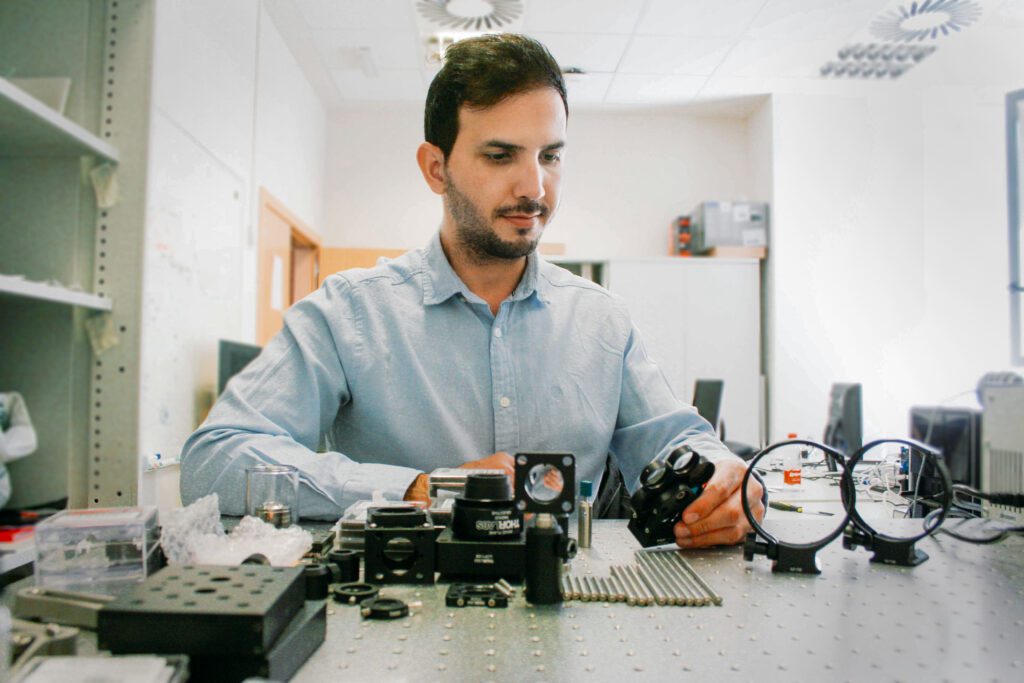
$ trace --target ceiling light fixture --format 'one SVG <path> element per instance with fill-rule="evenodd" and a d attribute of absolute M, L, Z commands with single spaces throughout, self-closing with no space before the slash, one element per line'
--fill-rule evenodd
<path fill-rule="evenodd" d="M 982 13 L 982 7 L 973 0 L 926 0 L 922 2 L 913 2 L 908 6 L 901 5 L 897 9 L 887 11 L 874 20 L 870 28 L 871 33 L 879 39 L 892 42 L 909 42 L 940 38 L 962 30 L 977 21 Z"/>
<path fill-rule="evenodd" d="M 422 17 L 435 25 L 454 31 L 493 31 L 517 22 L 523 13 L 523 0 L 418 0 L 416 7 Z"/>
<path fill-rule="evenodd" d="M 828 62 L 819 69 L 822 77 L 878 78 L 898 78 L 919 62 L 935 51 L 935 46 L 912 46 L 869 43 L 849 45 L 840 49 L 837 53 L 837 60 Z"/>

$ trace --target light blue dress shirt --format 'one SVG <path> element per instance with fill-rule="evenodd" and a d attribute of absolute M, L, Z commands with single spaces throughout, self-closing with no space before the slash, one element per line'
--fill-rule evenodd
<path fill-rule="evenodd" d="M 612 453 L 631 491 L 645 465 L 685 442 L 710 459 L 733 458 L 696 411 L 676 398 L 658 367 L 649 358 L 620 297 L 532 254 L 519 285 L 493 316 L 486 302 L 471 292 L 451 268 L 436 234 L 428 246 L 372 268 L 348 270 L 328 277 L 320 289 L 294 305 L 285 315 L 284 327 L 246 369 L 230 381 L 205 422 L 185 443 L 181 456 L 181 494 L 186 504 L 215 491 L 223 512 L 243 514 L 246 468 L 262 463 L 293 464 L 300 472 L 300 516 L 336 519 L 348 505 L 380 491 L 388 499 L 401 500 L 418 473 L 476 460 L 496 452 L 572 452 L 577 458 L 577 480 L 592 479 L 597 489 L 607 455 Z"/>

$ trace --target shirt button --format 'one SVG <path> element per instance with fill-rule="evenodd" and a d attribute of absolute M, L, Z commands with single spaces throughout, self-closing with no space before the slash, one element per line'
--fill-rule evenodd
<path fill-rule="evenodd" d="M 510 406 L 511 402 L 511 400 L 507 397 L 502 397 L 498 403 L 502 406 L 500 407 L 506 408 Z"/>
<path fill-rule="evenodd" d="M 495 328 L 493 332 L 494 337 L 500 338 L 502 336 L 502 332 L 500 328 Z"/>

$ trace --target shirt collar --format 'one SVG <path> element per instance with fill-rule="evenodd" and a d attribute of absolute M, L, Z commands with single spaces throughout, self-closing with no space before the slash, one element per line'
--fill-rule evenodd
<path fill-rule="evenodd" d="M 480 300 L 468 288 L 451 267 L 443 250 L 439 232 L 434 234 L 430 241 L 423 251 L 424 276 L 423 281 L 423 300 L 425 305 L 439 304 L 460 293 L 469 300 Z M 525 300 L 535 293 L 540 301 L 548 303 L 549 299 L 546 295 L 547 281 L 539 275 L 541 258 L 534 252 L 527 256 L 527 265 L 522 278 L 509 299 L 513 301 Z"/>

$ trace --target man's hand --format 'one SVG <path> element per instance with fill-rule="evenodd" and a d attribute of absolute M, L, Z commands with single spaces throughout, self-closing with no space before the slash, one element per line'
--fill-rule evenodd
<path fill-rule="evenodd" d="M 403 499 L 405 501 L 417 501 L 425 503 L 428 507 L 431 503 L 429 496 L 429 475 L 424 473 L 417 476 L 406 492 Z"/>
<path fill-rule="evenodd" d="M 735 544 L 741 542 L 751 529 L 742 510 L 741 489 L 742 480 L 747 468 L 745 464 L 737 460 L 724 460 L 715 463 L 715 471 L 699 498 L 684 511 L 683 520 L 674 526 L 677 546 L 688 548 Z M 765 512 L 762 500 L 763 486 L 752 476 L 748 484 L 748 499 L 753 516 L 760 522 Z"/>
<path fill-rule="evenodd" d="M 475 469 L 484 469 L 501 470 L 509 477 L 510 485 L 514 481 L 514 458 L 506 452 L 498 452 L 484 458 L 462 464 L 458 468 Z M 424 473 L 417 476 L 404 495 L 404 501 L 420 501 L 430 505 L 429 490 L 429 475 Z"/>
<path fill-rule="evenodd" d="M 514 459 L 508 452 L 498 452 L 481 459 L 469 462 L 459 466 L 460 468 L 475 469 L 487 469 L 502 470 L 508 477 L 511 484 L 514 480 Z"/>

